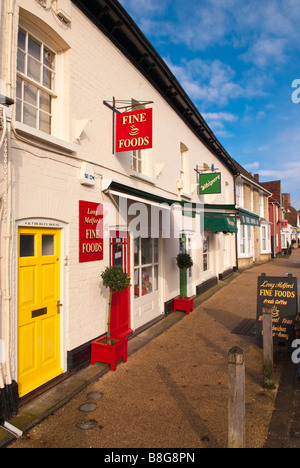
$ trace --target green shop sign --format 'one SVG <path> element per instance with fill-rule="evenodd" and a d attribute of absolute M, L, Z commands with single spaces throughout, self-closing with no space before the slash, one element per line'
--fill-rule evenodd
<path fill-rule="evenodd" d="M 210 194 L 220 194 L 221 192 L 221 173 L 209 173 L 205 174 L 200 174 L 200 193 L 201 195 Z"/>

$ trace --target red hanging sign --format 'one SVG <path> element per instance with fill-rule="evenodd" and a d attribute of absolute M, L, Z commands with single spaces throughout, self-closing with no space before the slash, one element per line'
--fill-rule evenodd
<path fill-rule="evenodd" d="M 103 260 L 103 205 L 96 203 L 84 201 L 79 201 L 79 263 L 92 261 Z"/>
<path fill-rule="evenodd" d="M 130 112 L 117 114 L 116 119 L 116 152 L 121 152 L 139 150 L 152 148 L 153 118 L 153 114 L 152 109 L 145 109 L 133 111 Z"/>

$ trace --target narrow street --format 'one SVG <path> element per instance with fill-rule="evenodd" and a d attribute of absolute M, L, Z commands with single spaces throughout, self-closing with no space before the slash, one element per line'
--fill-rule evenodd
<path fill-rule="evenodd" d="M 281 351 L 276 359 L 276 391 L 264 391 L 262 371 L 263 361 L 262 350 L 258 345 L 251 326 L 241 333 L 239 325 L 247 318 L 252 325 L 256 317 L 257 278 L 262 274 L 285 277 L 290 272 L 300 280 L 300 250 L 295 250 L 291 257 L 283 257 L 266 264 L 255 267 L 238 274 L 224 287 L 198 306 L 191 315 L 185 317 L 145 346 L 130 356 L 126 364 L 119 364 L 116 372 L 109 372 L 88 387 L 60 409 L 9 446 L 9 448 L 157 448 L 227 448 L 228 389 L 227 356 L 232 346 L 239 346 L 245 351 L 246 369 L 246 444 L 248 448 L 263 448 L 267 440 L 274 410 L 281 375 L 285 370 L 286 350 Z"/>

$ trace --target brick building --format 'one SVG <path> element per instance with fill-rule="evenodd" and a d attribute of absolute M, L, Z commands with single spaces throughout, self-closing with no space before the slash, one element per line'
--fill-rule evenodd
<path fill-rule="evenodd" d="M 272 256 L 275 257 L 281 254 L 283 248 L 286 248 L 286 232 L 285 228 L 281 222 L 284 218 L 284 205 L 283 198 L 281 190 L 281 181 L 279 180 L 277 181 L 273 181 L 261 183 L 261 185 L 267 189 L 272 195 L 269 199 L 269 220 L 271 224 L 271 236 Z"/>
<path fill-rule="evenodd" d="M 298 240 L 298 233 L 300 226 L 299 213 L 291 204 L 291 195 L 286 193 L 283 194 L 283 199 L 285 215 L 285 220 L 287 220 L 290 232 L 290 238 L 289 236 L 290 244 L 291 244 L 293 248 L 298 248 L 299 245 Z"/>

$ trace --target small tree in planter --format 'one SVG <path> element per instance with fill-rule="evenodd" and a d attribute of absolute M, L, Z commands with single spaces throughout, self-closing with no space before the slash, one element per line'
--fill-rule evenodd
<path fill-rule="evenodd" d="M 187 270 L 193 266 L 193 261 L 189 254 L 185 253 L 181 253 L 176 256 L 177 264 L 177 265 L 180 270 L 180 296 L 183 298 L 187 297 Z"/>
<path fill-rule="evenodd" d="M 190 255 L 186 253 L 181 253 L 176 256 L 177 265 L 180 270 L 180 296 L 174 300 L 174 312 L 177 310 L 185 310 L 188 315 L 193 309 L 193 298 L 187 297 L 187 270 L 193 266 L 193 261 Z"/>
<path fill-rule="evenodd" d="M 108 288 L 109 288 L 110 292 L 109 299 L 108 320 L 107 325 L 107 343 L 111 345 L 111 331 L 110 327 L 111 319 L 111 309 L 113 294 L 116 293 L 121 292 L 125 289 L 130 286 L 130 279 L 126 273 L 124 273 L 121 267 L 113 266 L 105 268 L 105 271 L 101 275 L 103 281 L 103 285 Z"/>
<path fill-rule="evenodd" d="M 98 339 L 91 343 L 91 364 L 94 365 L 96 361 L 102 362 L 110 364 L 111 370 L 116 371 L 117 362 L 122 358 L 125 363 L 127 360 L 127 339 L 119 339 L 111 340 L 111 309 L 113 294 L 121 292 L 125 289 L 130 286 L 130 279 L 124 271 L 119 267 L 113 266 L 111 267 L 107 267 L 101 275 L 104 286 L 110 289 L 108 314 L 107 329 L 107 337 Z"/>

